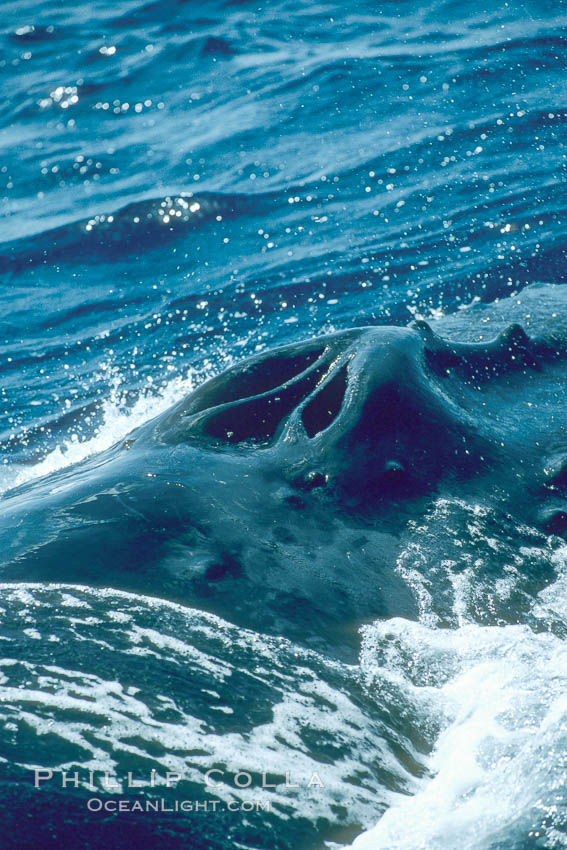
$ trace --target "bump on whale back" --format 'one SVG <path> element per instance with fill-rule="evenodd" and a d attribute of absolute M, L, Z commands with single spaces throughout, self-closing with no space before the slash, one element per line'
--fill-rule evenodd
<path fill-rule="evenodd" d="M 522 368 L 541 369 L 540 357 L 549 352 L 550 346 L 542 341 L 531 338 L 519 324 L 513 323 L 491 340 L 480 343 L 468 343 L 450 342 L 437 335 L 428 323 L 422 320 L 418 320 L 409 325 L 421 334 L 424 340 L 426 359 L 432 370 L 439 374 L 449 369 L 459 369 L 462 374 L 479 379 L 494 378 L 506 372 Z"/>

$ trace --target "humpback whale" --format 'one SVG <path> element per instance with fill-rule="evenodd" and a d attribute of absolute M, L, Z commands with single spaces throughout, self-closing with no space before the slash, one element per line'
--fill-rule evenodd
<path fill-rule="evenodd" d="M 7 833 L 16 836 L 12 846 L 29 846 L 28 834 L 18 845 L 24 810 L 40 846 L 131 847 L 133 841 L 159 847 L 277 847 L 288 850 L 349 841 L 391 804 L 392 795 L 413 793 L 426 768 L 440 720 L 433 711 L 425 724 L 415 706 L 447 675 L 437 656 L 446 639 L 426 637 L 453 633 L 460 617 L 474 629 L 512 623 L 547 638 L 548 620 L 533 619 L 533 598 L 553 588 L 567 524 L 567 432 L 565 426 L 567 334 L 566 287 L 532 286 L 513 298 L 407 327 L 365 325 L 268 350 L 234 365 L 100 454 L 4 493 L 0 501 L 0 580 L 3 598 L 2 781 L 0 788 Z M 425 641 L 425 659 L 399 636 L 413 625 Z M 228 801 L 271 804 L 271 810 L 228 810 Z M 202 810 L 173 810 L 178 801 L 197 801 Z M 203 805 L 216 799 L 215 816 L 204 819 Z M 251 787 L 236 787 L 235 776 L 251 777 Z M 172 788 L 165 781 L 170 770 L 182 777 Z M 128 814 L 95 807 L 129 805 Z M 308 785 L 314 770 L 326 788 Z M 167 808 L 143 811 L 163 799 Z M 389 674 L 389 654 L 400 661 Z M 402 661 L 413 687 L 399 673 Z"/>
<path fill-rule="evenodd" d="M 402 543 L 415 534 L 415 520 L 426 513 L 432 500 L 447 494 L 484 505 L 499 518 L 513 517 L 548 534 L 564 535 L 567 525 L 567 436 L 563 422 L 557 420 L 557 399 L 565 394 L 566 323 L 556 306 L 565 300 L 560 287 L 530 287 L 522 302 L 479 307 L 477 339 L 464 339 L 458 315 L 432 325 L 418 320 L 408 327 L 372 326 L 352 328 L 259 353 L 200 385 L 193 393 L 101 454 L 6 493 L 0 501 L 0 580 L 7 581 L 69 582 L 151 593 L 219 615 L 240 626 L 285 636 L 312 647 L 331 649 L 343 658 L 355 658 L 360 624 L 381 617 L 417 617 L 415 596 L 394 566 Z M 524 326 L 508 320 L 519 314 Z"/>

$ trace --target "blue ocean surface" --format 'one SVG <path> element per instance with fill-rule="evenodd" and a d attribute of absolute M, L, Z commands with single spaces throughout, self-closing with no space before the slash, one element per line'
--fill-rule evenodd
<path fill-rule="evenodd" d="M 426 319 L 475 342 L 483 322 L 538 322 L 540 331 L 564 315 L 567 277 L 567 5 L 559 0 L 330 2 L 187 2 L 3 0 L 1 17 L 0 186 L 0 443 L 0 510 L 15 487 L 30 495 L 29 513 L 3 530 L 16 541 L 35 527 L 49 474 L 87 476 L 97 457 L 240 358 L 345 329 Z M 529 850 L 567 847 L 567 551 L 562 540 L 507 520 L 495 528 L 480 492 L 476 503 L 441 498 L 429 505 L 391 569 L 414 600 L 417 614 L 361 622 L 358 657 L 332 656 L 308 640 L 251 629 L 162 592 L 161 578 L 144 594 L 113 578 L 115 563 L 96 587 L 81 578 L 81 563 L 66 563 L 66 582 L 1 573 L 0 751 L 7 848 L 169 847 L 394 850 Z M 269 803 L 272 810 L 130 815 L 86 810 L 84 798 L 118 799 L 108 788 L 87 789 L 88 772 L 111 775 L 127 798 L 124 777 L 177 772 L 182 784 L 161 794 L 196 800 L 212 796 L 203 776 L 211 767 L 221 771 L 215 799 Z M 552 420 L 564 429 L 567 394 L 560 380 L 546 396 L 542 432 Z M 530 386 L 513 390 L 527 420 L 532 416 Z M 79 772 L 79 784 L 61 788 L 60 771 Z M 247 789 L 233 781 L 240 770 L 256 777 Z M 34 789 L 36 770 L 53 771 L 53 778 Z M 261 773 L 278 777 L 274 790 L 261 787 Z M 567 455 L 565 432 L 555 451 Z"/>

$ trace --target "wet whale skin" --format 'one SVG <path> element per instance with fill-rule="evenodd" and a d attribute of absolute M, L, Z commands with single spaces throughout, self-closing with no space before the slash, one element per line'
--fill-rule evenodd
<path fill-rule="evenodd" d="M 356 657 L 359 624 L 380 617 L 417 617 L 415 597 L 394 567 L 398 553 L 415 532 L 415 523 L 443 493 L 486 504 L 497 520 L 509 516 L 560 536 L 565 530 L 566 444 L 564 426 L 547 412 L 564 391 L 565 342 L 561 323 L 534 322 L 532 312 L 525 329 L 502 318 L 499 330 L 473 342 L 460 339 L 457 317 L 435 329 L 420 320 L 409 327 L 380 326 L 349 329 L 269 351 L 245 360 L 199 387 L 188 397 L 104 453 L 7 494 L 2 501 L 2 579 L 70 582 L 149 592 L 220 615 L 238 625 L 292 638 L 307 646 L 330 649 L 344 659 Z M 539 304 L 551 287 L 533 287 L 527 303 Z"/>

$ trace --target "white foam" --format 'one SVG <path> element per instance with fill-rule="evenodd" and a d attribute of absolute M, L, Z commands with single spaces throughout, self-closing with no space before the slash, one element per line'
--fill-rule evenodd
<path fill-rule="evenodd" d="M 121 790 L 128 771 L 142 763 L 155 770 L 161 783 L 168 770 L 202 786 L 206 771 L 215 766 L 225 772 L 215 778 L 214 796 L 224 800 L 243 798 L 276 805 L 284 820 L 291 816 L 333 821 L 341 817 L 348 823 L 368 822 L 378 801 L 384 809 L 393 795 L 367 765 L 378 765 L 381 772 L 391 773 L 398 785 L 414 787 L 415 777 L 405 769 L 381 734 L 382 724 L 368 716 L 369 701 L 360 701 L 359 669 L 329 660 L 280 638 L 263 636 L 233 625 L 216 616 L 156 598 L 109 589 L 100 590 L 74 585 L 0 584 L 0 594 L 7 604 L 12 648 L 19 657 L 0 660 L 0 728 L 5 730 L 10 722 L 43 739 L 42 765 L 34 764 L 35 747 L 27 748 L 20 766 L 28 770 L 48 766 L 56 770 L 78 771 L 85 788 L 89 771 L 108 774 Z M 45 642 L 52 633 L 66 633 L 65 653 L 39 658 L 21 647 L 35 645 L 21 611 L 31 611 Z M 238 788 L 231 778 L 240 771 L 267 774 L 272 785 Z M 107 674 L 104 662 L 92 673 L 92 648 L 100 646 L 101 625 L 92 622 L 92 610 L 104 624 L 105 653 L 99 657 L 113 660 Z M 320 746 L 332 747 L 333 759 L 320 759 Z M 86 603 L 84 608 L 60 604 L 70 599 Z M 67 759 L 70 744 L 73 748 L 72 761 L 61 763 L 61 755 Z M 131 663 L 136 654 L 143 654 L 143 664 Z M 23 653 L 33 660 L 20 662 Z"/>
<path fill-rule="evenodd" d="M 0 493 L 78 462 L 109 448 L 133 430 L 161 413 L 193 390 L 196 383 L 195 374 L 191 372 L 187 375 L 175 377 L 164 388 L 157 390 L 148 384 L 131 407 L 126 408 L 119 373 L 115 375 L 108 398 L 104 400 L 102 407 L 102 421 L 91 437 L 81 440 L 76 432 L 69 433 L 58 446 L 37 463 L 33 465 L 10 464 L 0 468 Z"/>
<path fill-rule="evenodd" d="M 397 619 L 364 628 L 361 662 L 370 688 L 379 687 L 385 677 L 395 681 L 426 726 L 440 724 L 428 762 L 429 773 L 414 796 L 398 795 L 395 804 L 386 811 L 375 826 L 357 838 L 351 846 L 355 850 L 483 850 L 494 846 L 514 848 L 528 846 L 531 839 L 539 838 L 538 847 L 554 848 L 567 847 L 567 646 L 563 638 L 548 631 L 536 632 L 527 625 L 481 626 L 468 622 L 455 629 L 440 629 L 428 624 Z M 539 594 L 535 609 L 541 619 L 556 623 L 560 605 L 564 625 L 567 616 L 565 568 L 554 584 Z"/>

